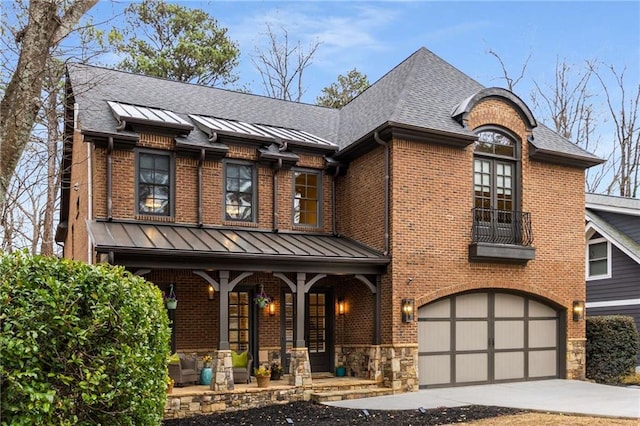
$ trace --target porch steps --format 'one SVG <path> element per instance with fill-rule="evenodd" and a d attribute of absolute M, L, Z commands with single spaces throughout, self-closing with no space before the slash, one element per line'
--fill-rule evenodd
<path fill-rule="evenodd" d="M 392 389 L 374 386 L 370 387 L 351 389 L 345 389 L 322 391 L 316 391 L 311 393 L 310 398 L 313 401 L 318 403 L 338 401 L 372 397 L 377 396 L 391 395 L 394 393 Z"/>

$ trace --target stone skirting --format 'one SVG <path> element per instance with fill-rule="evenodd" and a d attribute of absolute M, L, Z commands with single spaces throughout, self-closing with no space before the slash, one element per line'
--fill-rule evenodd
<path fill-rule="evenodd" d="M 231 351 L 229 350 L 218 350 L 213 353 L 212 369 L 213 369 L 212 379 L 210 389 L 216 391 L 234 390 L 234 386 L 232 362 Z"/>
<path fill-rule="evenodd" d="M 585 380 L 586 370 L 586 365 L 585 361 L 586 353 L 586 338 L 579 338 L 577 339 L 568 339 L 566 357 L 567 379 L 581 380 Z"/>
<path fill-rule="evenodd" d="M 374 380 L 395 391 L 417 391 L 419 387 L 418 374 L 418 345 L 342 345 L 336 347 L 336 366 L 342 365 L 346 367 L 348 376 Z"/>
<path fill-rule="evenodd" d="M 288 379 L 290 385 L 297 386 L 312 385 L 312 380 L 310 362 L 307 347 L 303 348 L 292 348 L 289 368 L 289 374 Z"/>

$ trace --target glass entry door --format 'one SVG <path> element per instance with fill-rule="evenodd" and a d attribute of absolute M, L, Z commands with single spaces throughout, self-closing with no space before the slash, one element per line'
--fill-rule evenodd
<path fill-rule="evenodd" d="M 331 357 L 333 350 L 331 329 L 332 331 L 333 305 L 329 292 L 308 292 L 306 299 L 306 313 L 305 330 L 306 340 L 312 372 L 331 371 Z"/>
<path fill-rule="evenodd" d="M 242 352 L 247 350 L 251 346 L 250 311 L 250 301 L 251 299 L 249 291 L 234 291 L 229 293 L 229 339 L 230 349 L 236 352 Z"/>

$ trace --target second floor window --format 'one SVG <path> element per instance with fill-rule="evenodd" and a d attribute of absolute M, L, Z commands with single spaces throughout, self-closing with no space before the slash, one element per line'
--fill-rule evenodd
<path fill-rule="evenodd" d="M 476 219 L 483 221 L 491 221 L 495 220 L 499 223 L 511 223 L 511 211 L 516 210 L 515 203 L 516 181 L 516 146 L 513 140 L 501 133 L 493 131 L 483 131 L 478 134 L 478 140 L 475 145 L 474 162 L 474 206 L 476 210 Z"/>
<path fill-rule="evenodd" d="M 319 211 L 320 201 L 319 197 L 320 191 L 320 173 L 316 172 L 300 171 L 294 171 L 294 188 L 293 211 L 293 223 L 301 225 L 315 226 L 319 226 Z"/>
<path fill-rule="evenodd" d="M 255 178 L 253 165 L 237 163 L 226 163 L 225 170 L 225 220 L 254 221 L 254 215 L 255 195 L 254 184 Z"/>
<path fill-rule="evenodd" d="M 603 238 L 595 238 L 589 240 L 587 247 L 587 279 L 597 279 L 608 278 L 611 276 L 610 265 L 610 246 L 607 240 Z"/>
<path fill-rule="evenodd" d="M 138 155 L 138 189 L 137 193 L 138 199 L 138 214 L 144 214 L 167 216 L 171 216 L 171 156 L 168 154 L 154 154 L 146 152 L 140 152 Z"/>

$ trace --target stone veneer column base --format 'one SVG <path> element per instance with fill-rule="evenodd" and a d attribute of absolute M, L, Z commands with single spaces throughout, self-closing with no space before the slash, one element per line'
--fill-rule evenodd
<path fill-rule="evenodd" d="M 216 391 L 233 390 L 234 386 L 232 362 L 231 354 L 231 350 L 218 350 L 213 352 L 213 359 L 212 364 L 213 374 L 210 389 Z"/>
<path fill-rule="evenodd" d="M 312 379 L 309 357 L 307 347 L 303 348 L 292 348 L 290 353 L 291 355 L 289 370 L 289 384 L 295 386 L 312 385 Z"/>
<path fill-rule="evenodd" d="M 396 391 L 406 392 L 419 391 L 418 368 L 418 349 L 417 345 L 412 344 L 410 345 L 381 345 L 382 356 L 381 357 L 381 364 L 383 365 L 384 385 Z"/>
<path fill-rule="evenodd" d="M 566 363 L 567 375 L 567 379 L 580 380 L 585 380 L 586 372 L 586 366 L 585 362 L 586 352 L 586 338 L 575 338 L 573 339 L 569 338 L 567 345 Z"/>

